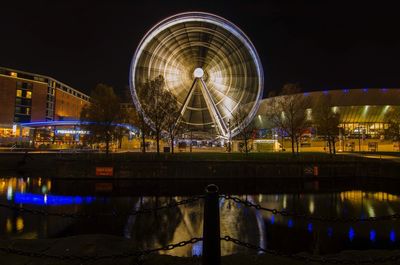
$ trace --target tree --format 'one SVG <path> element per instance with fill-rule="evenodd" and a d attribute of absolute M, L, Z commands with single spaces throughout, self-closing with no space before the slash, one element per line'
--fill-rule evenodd
<path fill-rule="evenodd" d="M 275 128 L 276 131 L 281 133 L 282 137 L 287 135 L 291 140 L 292 154 L 299 153 L 299 147 L 300 139 L 304 129 L 308 126 L 308 122 L 306 112 L 308 105 L 308 100 L 304 95 L 300 93 L 301 90 L 298 84 L 289 83 L 284 85 L 279 97 L 274 97 L 271 103 L 271 107 L 267 115 Z M 296 151 L 294 150 L 296 145 Z"/>
<path fill-rule="evenodd" d="M 246 121 L 248 117 L 248 113 L 243 105 L 240 104 L 237 109 L 235 113 L 234 112 L 232 116 L 233 120 L 229 122 L 232 124 L 237 128 L 239 132 L 237 136 L 237 137 L 243 141 L 244 147 L 244 151 L 247 155 L 249 153 L 251 149 L 249 145 L 249 142 L 253 135 L 255 129 L 256 129 L 254 124 L 252 121 L 250 124 L 246 124 Z"/>
<path fill-rule="evenodd" d="M 319 135 L 323 135 L 328 143 L 329 151 L 330 154 L 336 154 L 336 149 L 335 145 L 337 137 L 339 130 L 340 118 L 340 114 L 333 111 L 332 106 L 331 99 L 329 95 L 322 95 L 313 107 L 312 112 L 312 117 L 313 123 Z"/>
<path fill-rule="evenodd" d="M 157 154 L 160 154 L 160 147 L 159 143 L 161 138 L 161 134 L 164 130 L 168 132 L 171 143 L 171 147 L 173 150 L 173 144 L 175 137 L 179 131 L 179 121 L 181 120 L 180 113 L 180 108 L 174 95 L 164 88 L 164 78 L 160 75 L 153 80 L 149 80 L 138 87 L 138 96 L 140 100 L 140 104 L 146 115 L 142 119 L 149 123 L 151 128 L 155 132 L 157 148 Z"/>
<path fill-rule="evenodd" d="M 123 121 L 125 116 L 124 112 L 120 105 L 120 101 L 114 92 L 113 87 L 103 84 L 99 84 L 91 91 L 91 102 L 83 107 L 80 115 L 80 119 L 83 127 L 90 131 L 89 140 L 92 143 L 100 143 L 104 142 L 106 146 L 106 154 L 109 154 L 110 143 L 112 139 L 117 138 L 119 132 L 117 128 L 119 123 Z"/>
<path fill-rule="evenodd" d="M 140 131 L 140 135 L 142 143 L 141 144 L 141 149 L 142 153 L 146 153 L 146 140 L 145 142 L 146 137 L 150 134 L 151 129 L 150 127 L 145 120 L 143 113 L 133 108 L 128 108 L 127 111 L 128 120 L 127 122 L 136 126 Z"/>
<path fill-rule="evenodd" d="M 385 121 L 388 123 L 388 127 L 385 131 L 385 136 L 386 136 L 394 141 L 400 141 L 400 109 L 396 109 L 392 108 L 386 113 L 385 117 Z"/>
<path fill-rule="evenodd" d="M 161 75 L 153 80 L 148 80 L 144 83 L 139 86 L 138 93 L 138 98 L 139 96 L 141 106 L 146 116 L 142 118 L 151 125 L 150 126 L 155 133 L 156 138 L 157 154 L 161 153 L 160 152 L 160 142 L 163 123 L 164 116 L 164 112 L 163 108 L 165 107 L 164 100 L 163 95 L 164 97 L 163 89 L 164 91 L 164 79 Z"/>
<path fill-rule="evenodd" d="M 174 143 L 176 136 L 184 131 L 184 127 L 182 122 L 182 118 L 181 111 L 176 98 L 170 91 L 164 90 L 164 101 L 165 105 L 164 114 L 164 118 L 162 128 L 168 133 L 171 147 L 171 153 L 174 153 Z"/>

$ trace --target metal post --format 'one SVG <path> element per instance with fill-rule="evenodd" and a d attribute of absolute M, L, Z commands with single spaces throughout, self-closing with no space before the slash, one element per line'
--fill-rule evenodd
<path fill-rule="evenodd" d="M 203 236 L 203 256 L 202 265 L 220 265 L 221 261 L 220 238 L 220 229 L 219 206 L 219 201 L 218 188 L 215 184 L 211 184 L 206 187 L 206 195 L 204 207 L 204 213 Z"/>

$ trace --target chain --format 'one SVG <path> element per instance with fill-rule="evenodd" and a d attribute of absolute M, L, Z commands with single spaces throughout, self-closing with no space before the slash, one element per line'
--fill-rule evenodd
<path fill-rule="evenodd" d="M 23 213 L 26 213 L 34 215 L 52 216 L 70 218 L 90 218 L 100 216 L 111 216 L 115 217 L 124 216 L 147 214 L 165 209 L 175 208 L 181 205 L 192 203 L 204 198 L 204 196 L 194 196 L 194 197 L 176 202 L 173 202 L 159 207 L 136 210 L 125 212 L 120 213 L 116 212 L 108 213 L 90 214 L 80 213 L 64 213 L 50 212 L 42 210 L 32 209 L 21 207 L 16 205 L 0 203 L 0 207 L 5 208 Z"/>
<path fill-rule="evenodd" d="M 50 254 L 39 252 L 33 252 L 17 249 L 12 248 L 0 247 L 0 251 L 6 253 L 23 256 L 26 256 L 36 258 L 44 258 L 64 260 L 95 261 L 105 259 L 111 259 L 132 258 L 137 258 L 141 257 L 157 252 L 164 250 L 165 251 L 169 251 L 173 249 L 183 247 L 189 244 L 193 244 L 203 240 L 202 238 L 191 238 L 191 239 L 177 243 L 165 245 L 165 246 L 157 248 L 145 250 L 141 250 L 132 252 L 123 253 L 108 255 L 92 255 L 94 256 L 86 255 L 60 255 Z"/>
<path fill-rule="evenodd" d="M 222 240 L 233 243 L 237 245 L 261 252 L 277 256 L 285 257 L 297 260 L 309 262 L 335 264 L 381 264 L 387 262 L 395 262 L 400 260 L 400 254 L 394 255 L 393 256 L 379 257 L 370 259 L 358 260 L 342 259 L 326 258 L 321 256 L 315 257 L 317 256 L 307 256 L 296 254 L 289 254 L 268 249 L 262 248 L 259 246 L 254 245 L 247 242 L 244 242 L 229 236 L 225 236 L 220 239 Z"/>
<path fill-rule="evenodd" d="M 397 213 L 389 215 L 374 217 L 360 218 L 354 217 L 346 218 L 332 217 L 328 217 L 308 215 L 301 213 L 289 212 L 285 210 L 280 210 L 263 207 L 263 206 L 249 202 L 250 201 L 240 199 L 240 198 L 228 195 L 221 195 L 221 197 L 225 199 L 234 201 L 234 202 L 242 204 L 248 207 L 269 212 L 275 215 L 278 215 L 291 217 L 313 221 L 330 222 L 366 222 L 383 221 L 396 219 L 400 219 L 400 213 Z"/>

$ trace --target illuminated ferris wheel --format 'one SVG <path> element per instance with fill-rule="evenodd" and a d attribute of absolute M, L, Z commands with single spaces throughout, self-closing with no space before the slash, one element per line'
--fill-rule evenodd
<path fill-rule="evenodd" d="M 263 89 L 263 72 L 260 60 L 254 47 L 248 38 L 237 26 L 223 18 L 212 14 L 199 12 L 189 12 L 175 15 L 160 22 L 151 29 L 143 38 L 136 51 L 132 60 L 130 72 L 130 87 L 133 100 L 137 110 L 142 111 L 137 89 L 147 80 L 152 80 L 161 75 L 164 77 L 164 88 L 175 95 L 181 110 L 182 117 L 181 122 L 185 122 L 193 131 L 206 132 L 225 138 L 236 135 L 242 128 L 250 123 L 258 109 Z M 240 123 L 232 122 L 239 110 L 246 113 Z"/>

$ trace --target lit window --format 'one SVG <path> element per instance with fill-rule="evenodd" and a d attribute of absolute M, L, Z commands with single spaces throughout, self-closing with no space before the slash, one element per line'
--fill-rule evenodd
<path fill-rule="evenodd" d="M 30 115 L 30 108 L 26 108 L 26 114 L 29 115 Z"/>
<path fill-rule="evenodd" d="M 19 90 L 18 88 L 16 95 L 18 97 L 22 97 L 22 90 Z"/>
<path fill-rule="evenodd" d="M 10 72 L 10 74 L 12 77 L 16 77 L 19 75 L 15 72 Z"/>
<path fill-rule="evenodd" d="M 31 91 L 27 91 L 26 95 L 27 96 L 25 97 L 30 99 L 32 96 L 32 92 Z"/>

